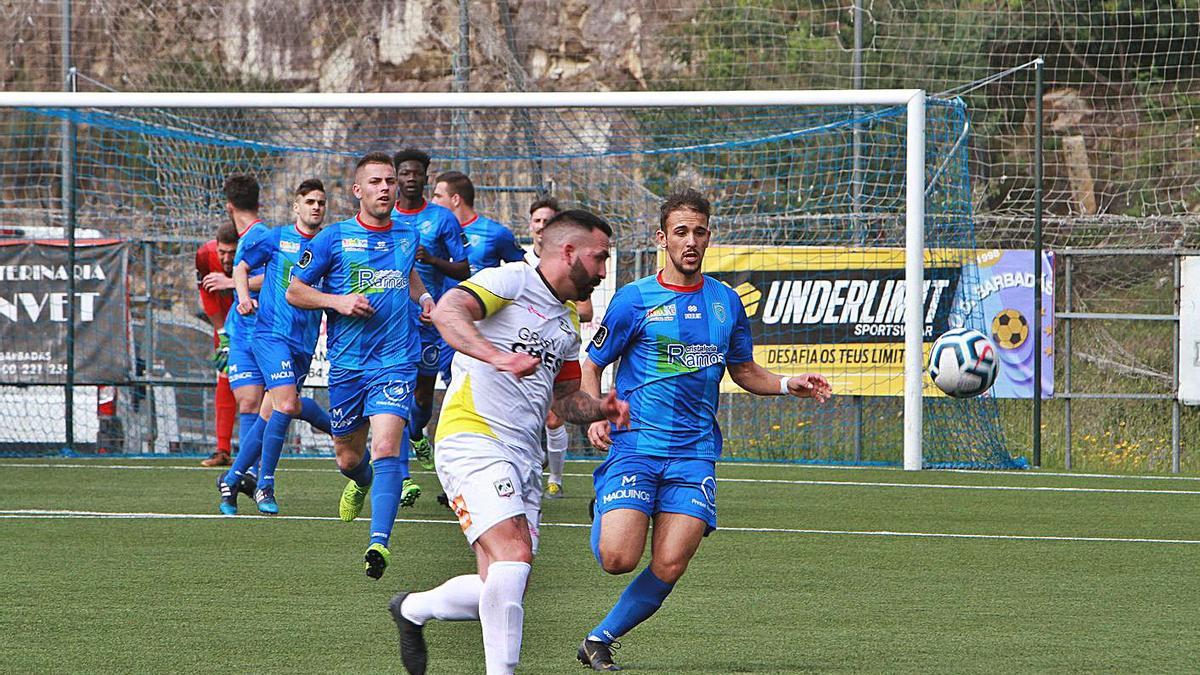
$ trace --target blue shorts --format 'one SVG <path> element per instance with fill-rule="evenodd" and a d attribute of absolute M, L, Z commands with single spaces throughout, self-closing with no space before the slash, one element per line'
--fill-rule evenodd
<path fill-rule="evenodd" d="M 262 386 L 264 381 L 255 356 L 251 349 L 254 340 L 231 339 L 227 373 L 230 386 L 233 390 L 243 386 L 255 385 Z"/>
<path fill-rule="evenodd" d="M 444 340 L 436 328 L 430 325 L 420 324 L 421 349 L 417 375 L 424 376 L 435 376 L 441 374 L 444 382 L 449 383 L 451 364 L 455 352 Z"/>
<path fill-rule="evenodd" d="M 594 470 L 594 487 L 596 498 L 593 538 L 594 547 L 598 542 L 600 517 L 606 512 L 617 509 L 636 509 L 650 516 L 662 512 L 690 515 L 707 523 L 706 535 L 717 528 L 715 464 L 713 460 L 690 458 L 663 458 L 638 454 L 610 453 L 609 458 Z"/>
<path fill-rule="evenodd" d="M 259 336 L 255 344 L 255 354 L 261 376 L 268 390 L 286 386 L 291 386 L 298 390 L 302 386 L 311 366 L 312 354 L 304 354 L 294 348 L 285 340 L 276 335 Z"/>
<path fill-rule="evenodd" d="M 413 401 L 413 393 L 415 388 L 416 372 L 413 367 L 384 369 L 377 371 L 353 371 L 331 367 L 329 377 L 330 415 L 333 436 L 349 435 L 363 425 L 370 416 L 381 414 L 389 414 L 409 419 Z"/>

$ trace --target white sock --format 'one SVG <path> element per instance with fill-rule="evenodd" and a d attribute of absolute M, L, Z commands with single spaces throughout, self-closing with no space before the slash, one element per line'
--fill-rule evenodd
<path fill-rule="evenodd" d="M 483 589 L 483 581 L 477 573 L 451 578 L 439 586 L 428 591 L 409 594 L 405 599 L 401 609 L 402 616 L 418 625 L 423 625 L 431 619 L 451 621 L 479 620 L 480 597 Z"/>
<path fill-rule="evenodd" d="M 569 444 L 569 436 L 565 424 L 556 429 L 546 428 L 549 481 L 561 484 L 565 460 L 565 454 Z"/>
<path fill-rule="evenodd" d="M 529 563 L 511 561 L 496 561 L 488 567 L 487 578 L 483 583 L 479 606 L 479 615 L 482 626 L 487 675 L 511 675 L 518 664 L 523 631 L 523 597 L 531 568 Z"/>

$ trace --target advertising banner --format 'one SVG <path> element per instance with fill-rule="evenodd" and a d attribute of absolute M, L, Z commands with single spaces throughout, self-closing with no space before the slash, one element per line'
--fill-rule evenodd
<path fill-rule="evenodd" d="M 59 384 L 65 382 L 67 363 L 68 278 L 67 245 L 60 241 L 12 241 L 0 244 L 0 382 L 27 384 Z M 131 371 L 126 244 L 115 240 L 86 240 L 76 244 L 75 281 L 75 382 L 79 384 L 118 384 L 126 381 Z"/>
<path fill-rule="evenodd" d="M 832 247 L 709 247 L 704 271 L 738 291 L 750 320 L 759 364 L 780 373 L 820 372 L 830 379 L 835 391 L 840 395 L 895 396 L 903 395 L 905 295 L 903 249 Z M 925 254 L 923 337 L 926 356 L 933 341 L 946 330 L 965 325 L 982 331 L 996 341 L 1001 357 L 1000 377 L 989 395 L 1008 397 L 1032 397 L 1032 342 L 1030 336 L 1033 298 L 1032 251 L 928 249 Z M 1052 257 L 1046 257 L 1047 294 L 1044 298 L 1043 338 L 1044 397 L 1052 393 L 1053 317 Z M 722 386 L 728 391 L 742 391 L 726 379 Z M 931 385 L 925 389 L 928 395 L 941 394 Z"/>

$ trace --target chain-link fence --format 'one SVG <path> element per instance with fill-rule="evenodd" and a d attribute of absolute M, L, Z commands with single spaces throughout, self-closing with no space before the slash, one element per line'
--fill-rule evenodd
<path fill-rule="evenodd" d="M 66 3 L 19 0 L 0 9 L 10 29 L 0 64 L 0 81 L 6 89 L 58 90 L 71 67 L 77 89 L 129 91 L 313 91 L 582 90 L 915 87 L 961 95 L 971 113 L 969 168 L 978 245 L 1001 248 L 1032 247 L 1034 94 L 1033 70 L 1021 68 L 989 82 L 985 79 L 1039 58 L 1045 58 L 1045 242 L 1047 247 L 1195 248 L 1200 210 L 1200 46 L 1200 3 L 1188 0 L 1155 3 L 980 0 L 961 2 L 775 0 L 662 3 L 634 0 L 602 3 L 497 0 L 492 2 L 416 1 L 337 7 L 311 2 L 168 2 L 160 0 L 82 0 Z M 39 122 L 43 127 L 7 130 L 0 141 L 8 166 L 26 166 L 20 181 L 6 171 L 2 211 L 7 225 L 61 226 L 58 143 L 56 122 Z M 1136 391 L 1169 384 L 1171 340 L 1102 323 L 1075 333 L 1076 368 L 1095 372 L 1095 385 Z M 1104 439 L 1155 426 L 1127 444 L 1141 445 L 1119 460 L 1099 441 L 1096 462 L 1089 463 L 1076 442 L 1075 466 L 1153 470 L 1169 468 L 1146 449 L 1164 437 L 1157 422 L 1171 419 L 1167 402 L 1088 402 L 1093 407 L 1074 433 Z M 1076 267 L 1071 293 L 1075 307 L 1171 305 L 1170 271 L 1157 262 L 1107 264 L 1090 260 Z M 169 221 L 146 224 L 167 237 L 195 240 L 208 237 L 220 213 L 219 176 L 213 176 L 193 193 L 168 196 L 180 209 Z M 447 146 L 461 158 L 498 127 L 470 117 Z M 481 184 L 534 190 L 548 186 L 553 177 L 531 164 L 522 177 L 481 176 Z M 1028 401 L 1004 403 L 1010 445 L 1027 448 Z M 517 225 L 528 192 L 495 192 L 495 211 L 506 224 Z M 112 162 L 99 182 L 130 180 L 127 160 L 138 148 L 103 148 Z M 1046 463 L 1060 462 L 1059 405 L 1047 404 Z M 536 143 L 517 115 L 502 127 L 514 148 Z M 649 228 L 630 230 L 622 247 L 649 244 Z M 141 204 L 108 204 L 135 223 Z M 1193 438 L 1197 422 L 1186 408 L 1182 422 L 1184 439 Z M 606 134 L 584 122 L 583 145 Z M 643 201 L 647 209 L 659 194 L 650 186 Z M 136 178 L 170 185 L 170 175 Z"/>

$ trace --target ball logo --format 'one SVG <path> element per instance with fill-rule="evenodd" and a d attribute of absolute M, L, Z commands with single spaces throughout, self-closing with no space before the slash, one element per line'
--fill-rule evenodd
<path fill-rule="evenodd" d="M 992 337 L 999 348 L 1012 350 L 1018 348 L 1024 344 L 1029 335 L 1029 325 L 1022 313 L 1015 309 L 1009 308 L 998 312 L 992 321 L 991 326 Z"/>
<path fill-rule="evenodd" d="M 311 263 L 313 256 L 311 250 L 305 250 L 298 261 L 297 266 L 302 269 L 306 268 Z"/>

